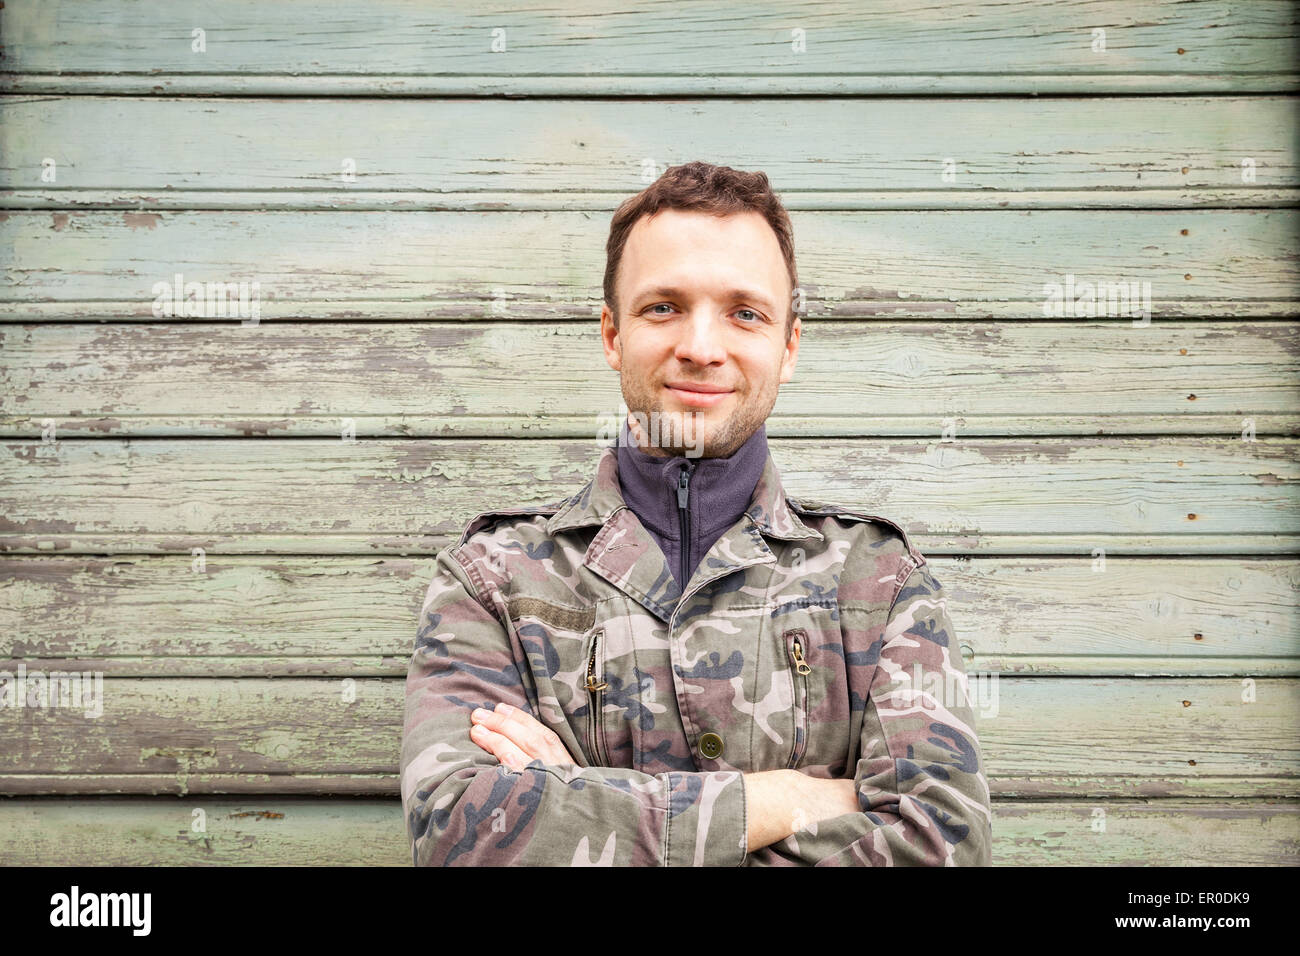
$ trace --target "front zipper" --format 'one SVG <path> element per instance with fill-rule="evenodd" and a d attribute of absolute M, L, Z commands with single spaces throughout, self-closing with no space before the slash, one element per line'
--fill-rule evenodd
<path fill-rule="evenodd" d="M 688 582 L 689 572 L 690 539 L 689 528 L 689 481 L 695 465 L 688 461 L 683 465 L 679 475 L 677 490 L 680 536 L 680 589 L 684 594 Z"/>
<path fill-rule="evenodd" d="M 797 697 L 798 717 L 795 722 L 795 743 L 786 769 L 795 768 L 804 755 L 807 745 L 809 725 L 808 712 L 808 681 L 807 676 L 812 670 L 804 655 L 806 647 L 807 634 L 803 628 L 794 628 L 786 630 L 785 635 L 788 652 L 793 668 L 791 675 L 794 692 Z"/>
<path fill-rule="evenodd" d="M 609 685 L 600 678 L 597 665 L 598 642 L 603 633 L 602 628 L 593 632 L 587 669 L 585 686 L 589 694 L 589 709 L 587 729 L 587 740 L 588 752 L 591 756 L 593 766 L 606 766 L 605 745 L 603 719 L 603 692 Z"/>

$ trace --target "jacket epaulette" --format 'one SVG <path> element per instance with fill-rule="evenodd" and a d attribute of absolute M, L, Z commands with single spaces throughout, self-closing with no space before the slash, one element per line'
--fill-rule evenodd
<path fill-rule="evenodd" d="M 456 546 L 460 547 L 474 534 L 506 518 L 537 515 L 550 516 L 556 513 L 568 503 L 570 499 L 566 499 L 545 505 L 513 508 L 494 509 L 480 513 L 473 518 L 466 526 Z"/>
<path fill-rule="evenodd" d="M 912 543 L 905 529 L 895 521 L 884 517 L 850 509 L 833 503 L 804 499 L 796 499 L 787 495 L 786 500 L 790 507 L 799 514 L 830 516 L 854 520 L 876 522 L 892 528 L 902 540 L 909 555 L 916 564 L 925 563 L 925 559 Z"/>

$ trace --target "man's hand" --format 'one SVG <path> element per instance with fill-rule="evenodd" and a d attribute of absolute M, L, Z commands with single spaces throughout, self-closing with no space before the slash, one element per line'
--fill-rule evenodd
<path fill-rule="evenodd" d="M 808 825 L 848 813 L 861 812 L 854 780 L 814 778 L 791 768 L 744 774 L 748 810 L 747 851 L 751 852 L 784 839 Z"/>
<path fill-rule="evenodd" d="M 502 764 L 513 770 L 522 770 L 532 759 L 539 759 L 548 764 L 577 764 L 556 733 L 540 723 L 529 713 L 504 703 L 498 703 L 494 711 L 475 709 L 471 715 L 471 740 L 483 749 L 497 757 Z"/>

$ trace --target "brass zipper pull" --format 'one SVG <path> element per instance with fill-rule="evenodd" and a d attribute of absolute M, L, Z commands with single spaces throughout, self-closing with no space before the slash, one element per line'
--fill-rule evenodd
<path fill-rule="evenodd" d="M 597 681 L 595 671 L 599 639 L 604 632 L 598 630 L 593 634 L 587 670 L 585 687 L 590 694 L 590 698 L 587 723 L 587 746 L 593 766 L 604 766 L 608 759 L 604 752 L 605 745 L 601 693 L 609 687 L 604 680 Z"/>
<path fill-rule="evenodd" d="M 811 673 L 811 668 L 803 657 L 802 647 L 797 637 L 793 643 L 793 655 L 797 672 L 802 675 L 806 675 Z"/>
<path fill-rule="evenodd" d="M 589 692 L 594 692 L 606 690 L 609 685 L 603 681 L 597 682 L 595 679 L 595 667 L 597 647 L 597 640 L 593 638 L 587 671 L 587 677 L 585 687 Z"/>

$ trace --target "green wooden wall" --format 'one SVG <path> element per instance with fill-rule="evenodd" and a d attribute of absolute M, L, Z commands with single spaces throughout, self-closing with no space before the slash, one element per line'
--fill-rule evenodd
<path fill-rule="evenodd" d="M 7 863 L 410 863 L 397 790 L 403 678 L 433 557 L 478 510 L 567 496 L 587 477 L 620 394 L 600 354 L 597 317 L 609 213 L 668 165 L 698 159 L 767 172 L 791 211 L 807 310 L 800 365 L 767 426 L 790 493 L 838 500 L 905 523 L 947 587 L 969 672 L 1000 675 L 998 714 L 978 720 L 994 800 L 996 864 L 1295 864 L 1300 856 L 1300 500 L 1300 383 L 1296 8 L 1288 2 L 846 2 L 540 3 L 7 0 L 0 12 L 0 669 L 102 673 L 102 715 L 61 707 L 0 708 L 0 861 Z M 1079 281 L 1149 284 L 1150 317 L 1045 313 L 1046 284 Z M 155 315 L 156 284 L 189 281 L 257 284 L 258 316 Z"/>

